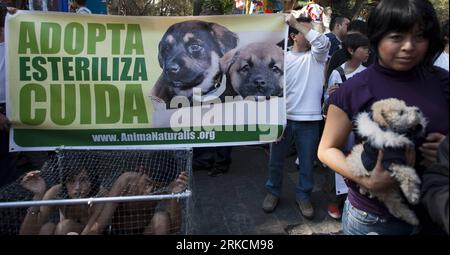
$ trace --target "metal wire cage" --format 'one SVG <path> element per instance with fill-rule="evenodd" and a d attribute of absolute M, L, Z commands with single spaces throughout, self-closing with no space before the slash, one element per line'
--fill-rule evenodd
<path fill-rule="evenodd" d="M 192 150 L 122 151 L 77 151 L 61 150 L 49 159 L 39 171 L 28 172 L 14 182 L 0 189 L 0 234 L 6 235 L 27 234 L 95 234 L 118 235 L 143 234 L 189 234 L 191 230 L 191 204 L 192 170 L 191 166 Z"/>

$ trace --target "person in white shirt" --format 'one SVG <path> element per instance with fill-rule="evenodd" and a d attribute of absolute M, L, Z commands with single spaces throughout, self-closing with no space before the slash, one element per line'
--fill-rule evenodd
<path fill-rule="evenodd" d="M 360 33 L 352 33 L 347 35 L 343 42 L 343 46 L 346 50 L 347 61 L 339 67 L 333 70 L 328 81 L 328 85 L 325 94 L 324 98 L 326 103 L 327 103 L 329 95 L 335 91 L 344 81 L 349 79 L 358 73 L 366 69 L 367 68 L 361 64 L 368 60 L 369 54 L 369 39 L 364 35 Z"/>
<path fill-rule="evenodd" d="M 310 196 L 314 185 L 313 176 L 313 163 L 319 140 L 320 122 L 322 120 L 321 101 L 323 90 L 324 78 L 323 74 L 330 44 L 329 39 L 324 35 L 312 29 L 311 19 L 303 17 L 297 19 L 291 14 L 285 17 L 290 26 L 289 39 L 293 41 L 292 50 L 286 54 L 286 94 L 287 126 L 280 141 L 270 145 L 269 174 L 266 186 L 268 192 L 263 202 L 263 210 L 268 213 L 275 209 L 281 196 L 284 160 L 293 142 L 295 143 L 297 154 L 300 160 L 298 183 L 296 187 L 296 201 L 302 214 L 306 218 L 312 218 L 315 214 L 310 200 Z"/>
<path fill-rule="evenodd" d="M 28 9 L 31 11 L 38 11 L 36 10 L 43 11 L 48 11 L 48 0 L 41 0 L 37 2 L 34 0 L 28 0 Z M 36 3 L 36 7 L 35 5 Z"/>
<path fill-rule="evenodd" d="M 92 14 L 92 13 L 86 6 L 86 0 L 71 0 L 70 5 L 71 10 L 73 10 L 78 14 Z"/>
<path fill-rule="evenodd" d="M 443 24 L 441 28 L 442 31 L 442 35 L 445 46 L 444 50 L 442 52 L 439 57 L 435 60 L 434 65 L 442 68 L 448 71 L 449 71 L 449 35 L 448 37 L 449 29 L 449 20 L 446 20 Z"/>
<path fill-rule="evenodd" d="M 361 64 L 368 60 L 369 56 L 369 49 L 370 43 L 368 38 L 364 35 L 358 32 L 348 33 L 342 44 L 345 51 L 347 61 L 337 68 L 333 70 L 328 81 L 328 85 L 324 97 L 325 106 L 324 109 L 324 116 L 326 114 L 329 96 L 337 90 L 341 84 L 355 75 L 365 70 L 367 68 Z M 327 209 L 329 216 L 335 219 L 340 219 L 342 215 L 341 211 L 345 200 L 345 191 L 340 190 L 341 197 L 333 196 L 331 204 L 330 202 Z M 350 132 L 345 148 L 343 148 L 344 151 L 349 152 L 353 146 L 354 142 L 354 134 Z M 337 183 L 343 183 L 343 177 L 336 173 L 335 176 Z"/>

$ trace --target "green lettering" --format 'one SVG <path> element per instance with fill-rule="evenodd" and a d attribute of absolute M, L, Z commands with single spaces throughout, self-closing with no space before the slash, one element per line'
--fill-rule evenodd
<path fill-rule="evenodd" d="M 93 59 L 92 57 L 92 81 L 98 81 L 99 79 L 99 77 L 98 72 L 99 74 L 98 67 L 98 58 L 94 57 Z"/>
<path fill-rule="evenodd" d="M 70 64 L 73 62 L 73 58 L 71 57 L 64 57 L 62 58 L 63 72 L 63 76 L 65 81 L 73 81 L 74 79 L 74 77 L 72 73 L 73 71 L 73 66 Z"/>
<path fill-rule="evenodd" d="M 20 99 L 19 116 L 20 120 L 23 124 L 36 126 L 41 124 L 45 121 L 46 115 L 46 109 L 35 108 L 33 112 L 32 106 L 35 106 L 39 102 L 46 102 L 46 92 L 44 87 L 38 84 L 29 83 L 31 84 L 27 84 L 21 88 L 19 97 Z M 32 101 L 32 95 L 34 95 L 34 101 Z"/>
<path fill-rule="evenodd" d="M 123 117 L 123 123 L 133 123 L 135 118 L 137 119 L 137 123 L 148 123 L 148 117 L 145 104 L 145 101 L 141 84 L 127 84 L 125 88 L 124 106 Z"/>
<path fill-rule="evenodd" d="M 148 81 L 146 67 L 145 62 L 145 58 L 136 58 L 135 61 L 134 71 L 133 80 L 136 81 L 140 80 L 141 81 Z"/>
<path fill-rule="evenodd" d="M 18 50 L 19 54 L 27 54 L 29 49 L 29 54 L 39 54 L 39 50 L 37 41 L 36 36 L 35 27 L 35 23 L 33 22 L 21 22 L 20 24 L 19 39 L 19 46 Z"/>
<path fill-rule="evenodd" d="M 41 28 L 40 38 L 41 42 L 41 54 L 57 54 L 60 50 L 61 45 L 60 41 L 61 31 L 61 26 L 57 23 L 43 22 Z"/>
<path fill-rule="evenodd" d="M 90 124 L 92 123 L 91 112 L 91 104 L 92 106 L 91 99 L 91 93 L 89 84 L 80 84 L 80 124 Z"/>
<path fill-rule="evenodd" d="M 95 84 L 94 91 L 95 95 L 96 109 L 96 124 L 112 124 L 120 122 L 120 104 L 118 104 L 119 100 L 119 91 L 115 86 L 106 84 Z"/>
<path fill-rule="evenodd" d="M 87 58 L 82 57 L 78 57 L 76 58 L 75 59 L 75 64 L 76 80 L 79 81 L 83 81 L 90 80 L 89 69 L 89 59 Z"/>
<path fill-rule="evenodd" d="M 83 26 L 79 23 L 78 23 L 73 22 L 68 24 L 65 28 L 64 37 L 64 49 L 67 53 L 71 55 L 75 55 L 79 54 L 83 51 L 84 47 L 84 30 Z"/>
<path fill-rule="evenodd" d="M 123 81 L 131 81 L 133 77 L 129 76 L 130 67 L 131 67 L 132 58 L 123 58 L 122 57 L 121 62 L 125 64 L 124 65 L 122 69 L 121 77 L 120 80 Z"/>
<path fill-rule="evenodd" d="M 50 103 L 51 119 L 55 124 L 60 125 L 68 125 L 74 122 L 76 114 L 76 103 L 75 84 L 64 84 L 64 97 L 62 91 L 62 84 L 50 84 Z"/>
<path fill-rule="evenodd" d="M 97 43 L 105 40 L 106 38 L 106 30 L 104 25 L 95 23 L 89 23 L 88 26 L 88 46 L 87 53 L 90 54 L 96 54 L 96 51 Z"/>
<path fill-rule="evenodd" d="M 28 75 L 28 71 L 30 71 L 30 65 L 29 67 L 30 57 L 19 57 L 20 80 L 23 81 L 31 81 L 31 76 Z"/>
<path fill-rule="evenodd" d="M 59 57 L 48 57 L 47 60 L 51 65 L 52 80 L 55 81 L 59 80 L 58 63 L 61 62 L 61 58 Z"/>
<path fill-rule="evenodd" d="M 119 55 L 120 53 L 121 30 L 123 30 L 125 29 L 125 25 L 123 24 L 107 24 L 107 29 L 112 31 L 112 54 L 115 55 Z"/>
<path fill-rule="evenodd" d="M 139 24 L 129 24 L 127 28 L 127 32 L 125 44 L 124 54 L 131 55 L 132 55 L 134 50 L 136 55 L 142 55 L 144 54 L 142 38 L 142 35 Z"/>
<path fill-rule="evenodd" d="M 104 81 L 111 81 L 111 76 L 108 75 L 108 58 L 104 57 L 102 57 L 101 60 L 101 80 Z"/>
<path fill-rule="evenodd" d="M 119 63 L 120 59 L 118 58 L 113 58 L 113 68 L 112 73 L 113 77 L 113 81 L 118 81 L 119 79 L 119 67 L 120 61 Z"/>
<path fill-rule="evenodd" d="M 39 81 L 43 81 L 47 79 L 47 70 L 41 65 L 45 65 L 46 63 L 46 59 L 43 57 L 34 57 L 32 60 L 32 64 L 33 68 L 37 71 L 32 73 L 33 77 L 34 80 Z"/>

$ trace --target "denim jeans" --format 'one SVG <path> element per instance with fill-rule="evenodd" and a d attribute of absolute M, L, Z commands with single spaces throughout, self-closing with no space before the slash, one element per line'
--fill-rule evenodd
<path fill-rule="evenodd" d="M 385 219 L 381 218 L 377 215 L 366 212 L 353 207 L 349 200 L 346 200 L 344 207 L 342 219 L 342 223 L 343 233 L 346 235 L 365 235 L 369 234 L 388 235 L 411 235 L 414 230 L 413 226 L 401 220 L 395 218 Z"/>
<path fill-rule="evenodd" d="M 271 144 L 270 148 L 269 171 L 269 176 L 266 185 L 267 191 L 278 197 L 281 197 L 283 175 L 283 171 L 285 159 L 289 151 L 291 145 L 295 142 L 299 164 L 298 168 L 299 172 L 298 181 L 295 192 L 297 201 L 308 201 L 314 185 L 313 176 L 313 163 L 316 156 L 319 138 L 320 128 L 320 121 L 294 121 L 288 120 L 287 125 L 282 137 L 281 141 Z"/>

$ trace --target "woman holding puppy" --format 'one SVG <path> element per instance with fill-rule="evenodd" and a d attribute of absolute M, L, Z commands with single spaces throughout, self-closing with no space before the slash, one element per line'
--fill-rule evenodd
<path fill-rule="evenodd" d="M 344 209 L 342 224 L 344 234 L 363 234 L 374 233 L 387 235 L 410 234 L 414 232 L 414 227 L 392 216 L 383 204 L 359 193 L 359 185 L 371 190 L 383 190 L 398 184 L 380 164 L 383 154 L 380 150 L 377 164 L 373 170 L 370 178 L 353 176 L 348 170 L 345 156 L 341 149 L 345 143 L 348 135 L 352 129 L 352 121 L 359 112 L 369 111 L 372 104 L 379 100 L 393 97 L 403 100 L 409 105 L 419 107 L 429 122 L 424 143 L 416 148 L 417 153 L 412 150 L 406 155 L 412 165 L 415 160 L 415 168 L 421 175 L 425 166 L 436 160 L 438 144 L 448 132 L 448 73 L 433 67 L 433 60 L 442 47 L 439 37 L 439 25 L 434 8 L 428 0 L 400 0 L 394 1 L 382 0 L 371 14 L 368 21 L 371 46 L 378 56 L 377 62 L 358 75 L 347 81 L 334 93 L 330 96 L 327 120 L 318 151 L 318 158 L 335 171 L 348 179 L 349 193 Z M 421 219 L 421 224 L 427 221 Z"/>

